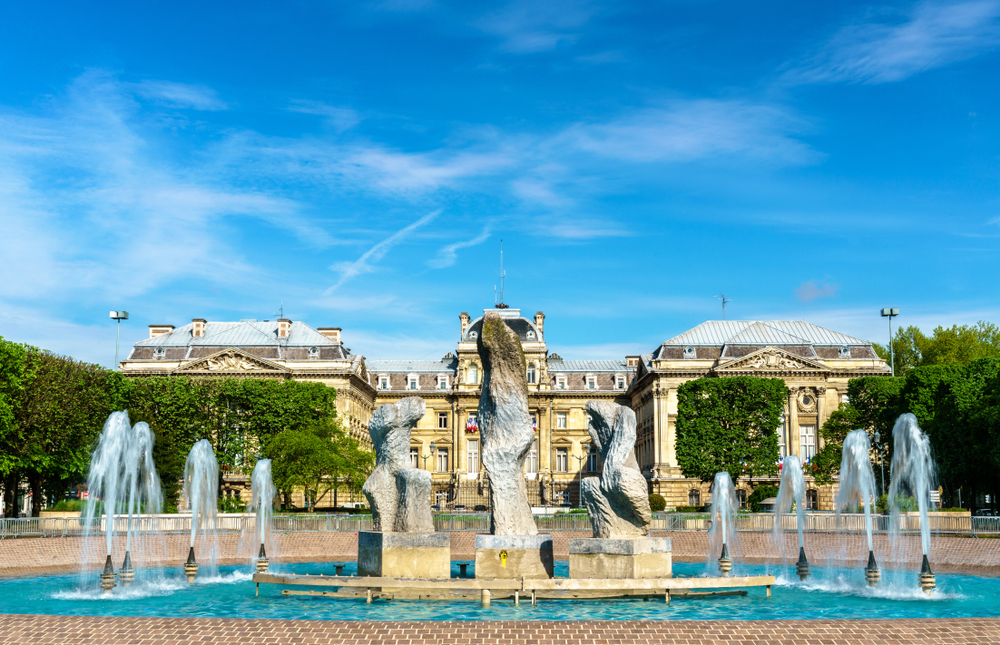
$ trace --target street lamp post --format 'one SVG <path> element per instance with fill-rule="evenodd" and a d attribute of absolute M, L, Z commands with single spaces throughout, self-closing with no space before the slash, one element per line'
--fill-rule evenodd
<path fill-rule="evenodd" d="M 899 315 L 900 311 L 898 308 L 883 308 L 881 311 L 881 317 L 887 317 L 889 322 L 889 344 L 891 368 L 891 375 L 894 376 L 894 358 L 893 347 L 892 328 L 891 324 L 892 318 Z"/>
<path fill-rule="evenodd" d="M 121 320 L 127 320 L 129 316 L 128 311 L 109 311 L 109 318 L 117 321 L 116 342 L 116 351 L 114 368 L 119 369 L 118 359 L 119 353 L 120 326 Z"/>
<path fill-rule="evenodd" d="M 583 457 L 573 455 L 575 459 L 577 459 L 579 463 L 578 493 L 578 508 L 583 508 L 582 499 L 582 485 L 583 463 L 588 457 L 589 448 L 587 444 L 581 444 L 581 447 L 585 452 Z"/>
<path fill-rule="evenodd" d="M 424 461 L 424 469 L 427 470 L 426 460 L 432 457 L 435 452 L 435 444 L 432 442 L 429 447 L 430 452 L 426 455 L 423 455 L 422 458 Z"/>

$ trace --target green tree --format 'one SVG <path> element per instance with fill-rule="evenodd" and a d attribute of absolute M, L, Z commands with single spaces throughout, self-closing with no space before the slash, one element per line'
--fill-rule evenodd
<path fill-rule="evenodd" d="M 894 372 L 896 376 L 903 376 L 912 369 L 922 364 L 923 352 L 927 350 L 928 339 L 918 327 L 910 326 L 905 328 L 899 327 L 892 341 L 892 357 L 887 346 L 873 344 L 873 348 L 878 356 L 894 366 Z"/>
<path fill-rule="evenodd" d="M 832 412 L 830 416 L 820 429 L 819 434 L 823 441 L 823 446 L 812 459 L 813 474 L 818 484 L 833 484 L 839 474 L 842 456 L 844 440 L 849 432 L 862 427 L 859 411 L 848 403 L 842 403 L 838 409 Z"/>
<path fill-rule="evenodd" d="M 705 378 L 689 381 L 678 388 L 678 412 L 676 426 L 678 463 L 685 476 L 711 481 L 717 472 L 727 471 L 734 481 L 743 476 L 776 475 L 779 455 L 777 430 L 787 395 L 786 385 L 783 380 L 751 377 L 726 377 L 722 378 Z"/>
<path fill-rule="evenodd" d="M 276 487 L 282 494 L 284 508 L 289 506 L 291 494 L 297 488 L 303 489 L 308 510 L 314 511 L 316 501 L 333 491 L 336 506 L 336 490 L 341 483 L 354 483 L 359 487 L 373 466 L 374 460 L 372 453 L 366 450 L 337 423 L 331 419 L 304 427 L 287 429 L 271 437 L 265 444 L 265 455 L 272 459 L 272 475 Z"/>
<path fill-rule="evenodd" d="M 17 401 L 25 386 L 27 363 L 27 347 L 6 340 L 0 337 L 0 476 L 4 490 L 4 500 L 5 516 L 10 517 L 15 514 L 16 494 L 21 481 L 19 450 L 21 439 L 18 429 L 15 413 Z"/>
<path fill-rule="evenodd" d="M 898 329 L 892 340 L 896 376 L 904 376 L 917 367 L 936 365 L 964 365 L 980 358 L 1000 358 L 1000 327 L 992 323 L 981 321 L 973 325 L 954 325 L 949 328 L 939 326 L 935 328 L 930 336 L 923 334 L 919 328 L 912 326 Z M 873 348 L 879 356 L 888 362 L 891 358 L 887 346 L 873 344 Z"/>

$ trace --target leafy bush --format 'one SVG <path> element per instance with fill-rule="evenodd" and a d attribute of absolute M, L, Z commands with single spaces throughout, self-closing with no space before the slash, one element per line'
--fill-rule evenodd
<path fill-rule="evenodd" d="M 246 506 L 245 502 L 235 497 L 223 497 L 218 500 L 218 511 L 224 513 L 240 513 L 245 512 Z"/>
<path fill-rule="evenodd" d="M 694 513 L 703 512 L 706 510 L 706 506 L 695 506 L 684 505 L 676 507 L 676 512 L 681 513 Z"/>
<path fill-rule="evenodd" d="M 748 498 L 747 503 L 751 511 L 755 513 L 761 512 L 760 507 L 761 502 L 765 499 L 778 496 L 778 487 L 771 485 L 761 485 L 754 489 L 754 490 Z"/>
<path fill-rule="evenodd" d="M 666 501 L 664 497 L 659 494 L 654 493 L 654 494 L 649 495 L 649 504 L 652 512 L 663 512 L 666 508 Z"/>
<path fill-rule="evenodd" d="M 64 512 L 73 512 L 82 511 L 84 507 L 84 501 L 79 499 L 66 499 L 61 500 L 48 510 Z"/>

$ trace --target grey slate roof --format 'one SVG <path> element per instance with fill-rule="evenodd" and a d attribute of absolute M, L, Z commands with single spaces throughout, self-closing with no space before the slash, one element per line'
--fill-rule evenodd
<path fill-rule="evenodd" d="M 200 337 L 193 336 L 193 323 L 186 324 L 168 333 L 135 343 L 135 347 L 186 347 L 193 346 L 216 347 L 258 347 L 262 346 L 301 347 L 339 346 L 341 345 L 300 321 L 292 321 L 289 336 L 285 338 L 278 338 L 278 321 L 247 321 L 245 322 L 206 322 L 204 335 Z"/>
<path fill-rule="evenodd" d="M 622 373 L 632 371 L 627 366 L 625 360 L 550 360 L 546 361 L 549 373 L 569 373 L 573 372 L 588 373 L 598 373 L 603 372 Z"/>
<path fill-rule="evenodd" d="M 522 342 L 538 342 L 540 335 L 534 322 L 520 315 L 520 309 L 488 309 L 483 312 L 494 311 L 503 317 L 505 322 L 518 336 Z M 475 342 L 476 338 L 473 333 L 477 336 L 481 333 L 483 316 L 472 321 L 462 337 L 462 342 Z M 528 332 L 532 332 L 532 336 L 529 339 Z"/>
<path fill-rule="evenodd" d="M 802 321 L 708 321 L 665 342 L 664 345 L 695 346 L 750 345 L 775 345 L 870 346 L 869 342 Z"/>
<path fill-rule="evenodd" d="M 376 374 L 402 373 L 406 374 L 415 373 L 429 373 L 433 374 L 446 373 L 455 373 L 457 366 L 457 360 L 452 361 L 416 360 L 372 360 L 367 362 L 369 372 Z"/>

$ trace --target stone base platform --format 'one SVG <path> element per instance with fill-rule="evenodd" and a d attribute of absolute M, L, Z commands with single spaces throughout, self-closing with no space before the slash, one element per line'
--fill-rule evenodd
<path fill-rule="evenodd" d="M 646 538 L 607 539 L 597 538 L 573 538 L 569 540 L 569 577 L 579 579 L 622 579 L 671 578 L 672 574 L 671 540 L 667 538 Z"/>
<path fill-rule="evenodd" d="M 358 536 L 358 576 L 406 578 L 450 578 L 451 564 L 450 534 L 445 532 L 415 533 L 389 533 L 366 531 L 359 531 Z"/>
<path fill-rule="evenodd" d="M 534 536 L 498 536 L 486 534 L 477 534 L 475 541 L 475 578 L 503 579 L 537 578 L 552 578 L 554 574 L 553 540 L 551 534 L 541 533 Z"/>

